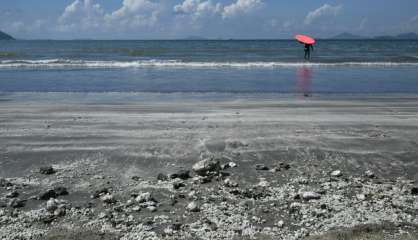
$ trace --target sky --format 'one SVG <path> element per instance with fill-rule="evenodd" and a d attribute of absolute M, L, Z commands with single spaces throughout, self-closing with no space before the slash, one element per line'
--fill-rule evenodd
<path fill-rule="evenodd" d="M 418 0 L 253 0 L 0 0 L 0 30 L 22 39 L 175 39 L 196 36 L 227 39 L 232 38 L 249 39 L 278 38 L 290 38 L 297 33 L 309 34 L 318 37 L 330 37 L 343 32 L 348 32 L 365 36 L 371 36 L 412 32 L 418 32 Z"/>

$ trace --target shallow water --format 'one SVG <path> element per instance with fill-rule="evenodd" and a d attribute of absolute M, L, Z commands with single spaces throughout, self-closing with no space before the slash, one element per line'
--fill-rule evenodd
<path fill-rule="evenodd" d="M 15 92 L 129 92 L 156 93 L 192 93 L 247 94 L 288 93 L 301 94 L 306 96 L 314 94 L 367 93 L 381 94 L 398 93 L 418 93 L 418 41 L 387 41 L 367 40 L 343 41 L 319 40 L 314 52 L 312 61 L 308 62 L 302 60 L 303 46 L 293 41 L 280 41 L 254 40 L 252 41 L 5 41 L 0 46 L 0 91 L 4 93 Z"/>

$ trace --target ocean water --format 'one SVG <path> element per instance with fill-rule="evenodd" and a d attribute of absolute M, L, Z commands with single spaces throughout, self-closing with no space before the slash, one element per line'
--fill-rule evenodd
<path fill-rule="evenodd" d="M 387 94 L 418 93 L 418 41 L 384 40 L 319 40 L 312 55 L 312 61 L 303 61 L 303 45 L 291 40 L 191 41 L 0 41 L 0 91 L 3 96 L 18 95 L 20 93 L 125 93 L 199 95 L 217 94 L 224 95 L 245 94 L 293 94 L 307 96 L 318 94 Z"/>

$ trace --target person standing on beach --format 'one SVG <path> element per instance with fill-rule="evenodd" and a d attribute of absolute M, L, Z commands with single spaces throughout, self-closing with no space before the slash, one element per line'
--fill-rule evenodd
<path fill-rule="evenodd" d="M 305 57 L 304 55 L 305 60 L 310 60 L 310 56 L 311 48 L 313 52 L 314 50 L 313 45 L 311 44 L 306 44 L 304 45 Z"/>

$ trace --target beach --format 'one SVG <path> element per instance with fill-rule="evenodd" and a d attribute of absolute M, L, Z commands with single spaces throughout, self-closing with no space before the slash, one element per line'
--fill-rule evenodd
<path fill-rule="evenodd" d="M 311 97 L 245 98 L 218 100 L 189 100 L 132 101 L 115 104 L 104 102 L 92 104 L 58 101 L 1 101 L 0 106 L 0 239 L 7 239 L 417 239 L 418 211 L 418 147 L 418 98 L 417 94 L 365 95 L 315 95 Z"/>

